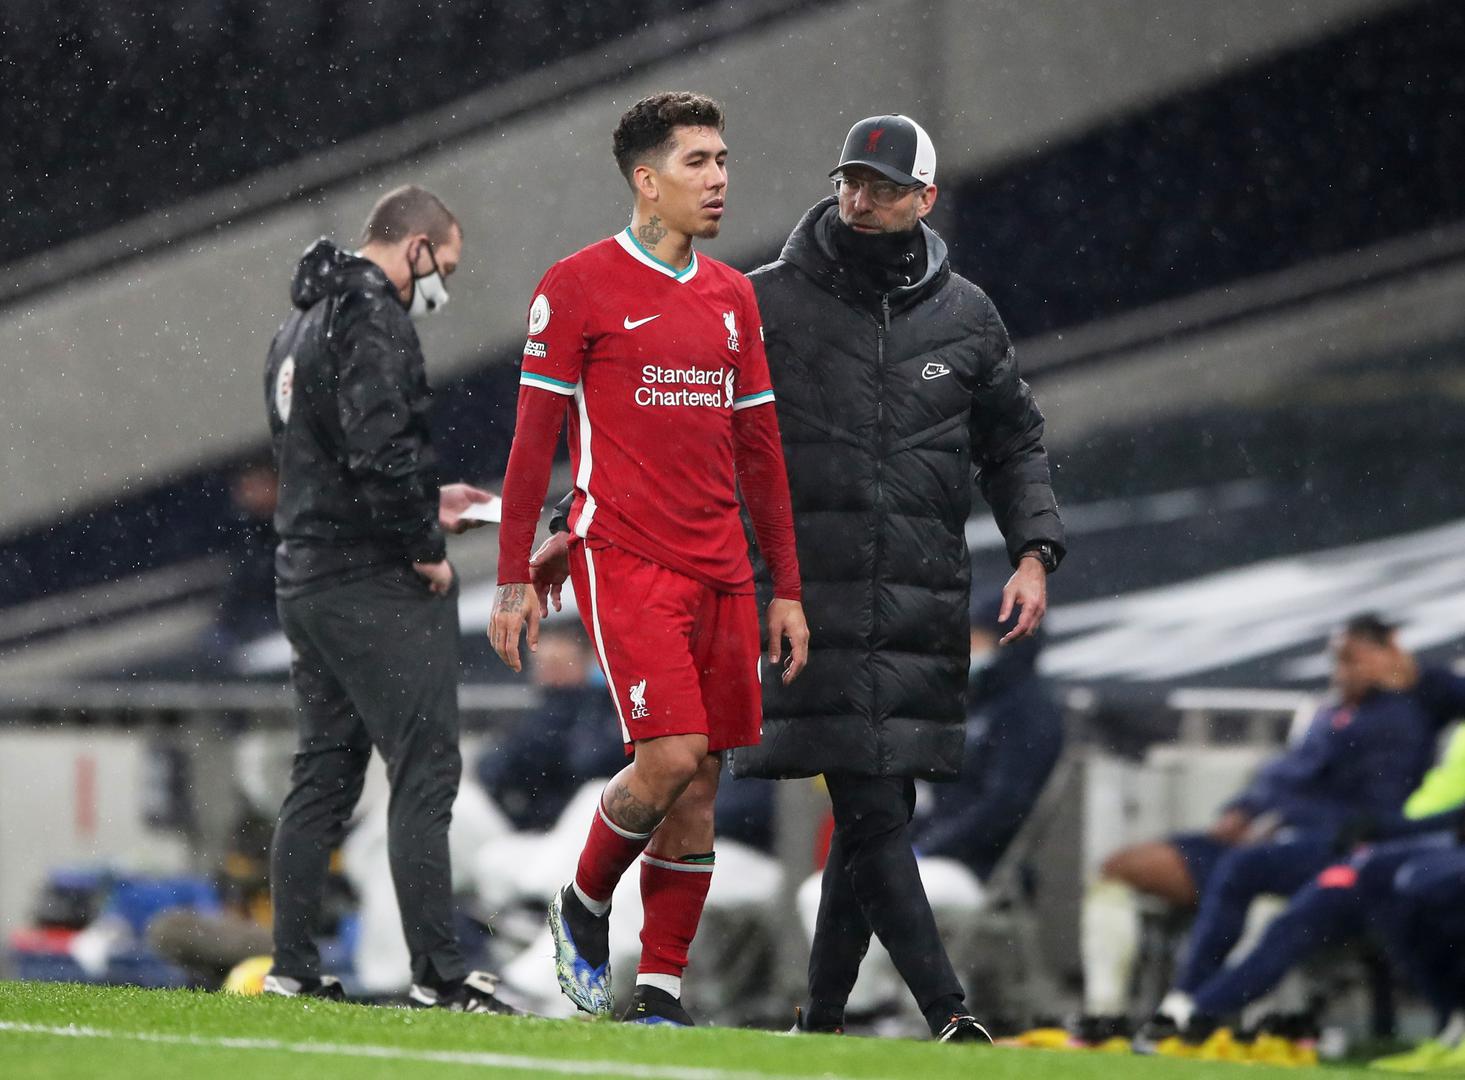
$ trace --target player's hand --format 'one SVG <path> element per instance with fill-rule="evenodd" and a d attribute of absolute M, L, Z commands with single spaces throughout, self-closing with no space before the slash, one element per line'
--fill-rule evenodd
<path fill-rule="evenodd" d="M 1227 846 L 1234 846 L 1240 844 L 1247 834 L 1251 824 L 1251 815 L 1238 808 L 1232 808 L 1223 812 L 1212 825 L 1207 834 L 1213 839 Z"/>
<path fill-rule="evenodd" d="M 497 589 L 488 629 L 490 644 L 501 659 L 515 672 L 523 671 L 519 647 L 520 635 L 524 632 L 530 652 L 537 651 L 540 617 L 539 605 L 530 598 L 531 584 L 521 582 L 500 585 Z"/>
<path fill-rule="evenodd" d="M 1011 615 L 1015 607 L 1021 611 L 1017 625 L 998 642 L 1000 647 L 1032 634 L 1038 627 L 1046 611 L 1046 593 L 1047 573 L 1042 564 L 1036 557 L 1020 558 L 1017 568 L 1003 589 L 1003 600 L 998 619 L 999 623 L 1005 622 Z"/>
<path fill-rule="evenodd" d="M 454 576 L 453 569 L 447 559 L 438 562 L 430 563 L 418 562 L 412 564 L 413 570 L 428 581 L 432 593 L 439 595 L 445 595 L 451 588 Z"/>
<path fill-rule="evenodd" d="M 783 684 L 790 684 L 807 665 L 809 633 L 801 602 L 775 598 L 768 607 L 767 620 L 770 664 L 777 665 L 783 656 L 783 640 L 787 639 L 789 647 L 782 677 Z"/>
<path fill-rule="evenodd" d="M 1376 650 L 1376 657 L 1371 660 L 1371 680 L 1380 690 L 1401 692 L 1411 690 L 1419 681 L 1419 667 L 1414 657 L 1396 644 L 1391 644 L 1385 648 Z"/>
<path fill-rule="evenodd" d="M 562 610 L 562 587 L 569 574 L 569 533 L 555 532 L 550 535 L 531 557 L 529 563 L 532 584 L 538 597 L 540 617 L 548 617 L 550 601 L 556 611 Z"/>
<path fill-rule="evenodd" d="M 460 517 L 471 505 L 488 502 L 495 497 L 492 493 L 461 482 L 442 486 L 439 490 L 439 524 L 445 532 L 459 534 L 488 523 L 480 520 L 465 520 Z"/>

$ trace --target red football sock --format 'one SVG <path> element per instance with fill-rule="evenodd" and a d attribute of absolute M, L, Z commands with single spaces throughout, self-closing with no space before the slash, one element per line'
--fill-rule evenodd
<path fill-rule="evenodd" d="M 641 869 L 641 889 L 644 913 L 641 937 L 643 948 L 638 973 L 680 977 L 688 964 L 688 951 L 697 929 L 711 882 L 713 869 L 713 854 L 707 853 L 672 860 L 643 855 Z"/>
<path fill-rule="evenodd" d="M 598 804 L 587 839 L 581 853 L 574 881 L 577 890 L 590 908 L 601 907 L 595 914 L 603 914 L 607 909 L 616 885 L 629 867 L 647 846 L 652 833 L 639 834 L 630 832 L 613 823 L 607 815 L 602 804 Z"/>

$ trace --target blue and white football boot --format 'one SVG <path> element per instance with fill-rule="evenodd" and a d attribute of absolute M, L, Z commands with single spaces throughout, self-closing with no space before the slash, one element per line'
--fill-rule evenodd
<path fill-rule="evenodd" d="M 596 916 L 586 908 L 571 885 L 567 885 L 554 895 L 549 908 L 548 919 L 555 946 L 556 975 L 561 990 L 578 1009 L 593 1015 L 608 1015 L 613 1011 L 608 939 L 608 915 Z"/>

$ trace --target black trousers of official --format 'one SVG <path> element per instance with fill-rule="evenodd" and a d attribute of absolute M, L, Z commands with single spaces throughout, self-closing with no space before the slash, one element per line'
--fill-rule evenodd
<path fill-rule="evenodd" d="M 824 874 L 809 967 L 809 1025 L 819 1027 L 842 1023 L 844 1009 L 873 933 L 881 941 L 935 1034 L 961 1005 L 965 995 L 947 955 L 922 884 L 907 830 L 915 808 L 915 784 L 908 778 L 826 773 L 825 778 L 833 809 L 835 830 Z"/>
<path fill-rule="evenodd" d="M 422 577 L 406 566 L 279 601 L 280 619 L 294 652 L 290 675 L 297 703 L 298 745 L 293 764 L 291 789 L 280 812 L 271 852 L 271 883 L 274 913 L 274 973 L 297 978 L 317 978 L 321 959 L 313 936 L 319 922 L 329 862 L 359 797 L 373 746 L 383 755 L 389 779 L 388 838 L 389 861 L 416 983 L 439 984 L 462 979 L 466 967 L 454 932 L 448 830 L 461 772 L 457 699 L 459 634 L 457 586 L 444 596 L 433 595 Z"/>

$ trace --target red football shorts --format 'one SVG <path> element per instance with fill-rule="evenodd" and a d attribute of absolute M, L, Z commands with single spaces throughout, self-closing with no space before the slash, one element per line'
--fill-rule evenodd
<path fill-rule="evenodd" d="M 757 744 L 761 735 L 760 644 L 755 596 L 720 592 L 696 580 L 615 547 L 572 542 L 570 546 L 571 581 L 580 613 L 609 686 L 629 754 L 634 741 L 670 735 L 707 734 L 710 751 Z"/>

